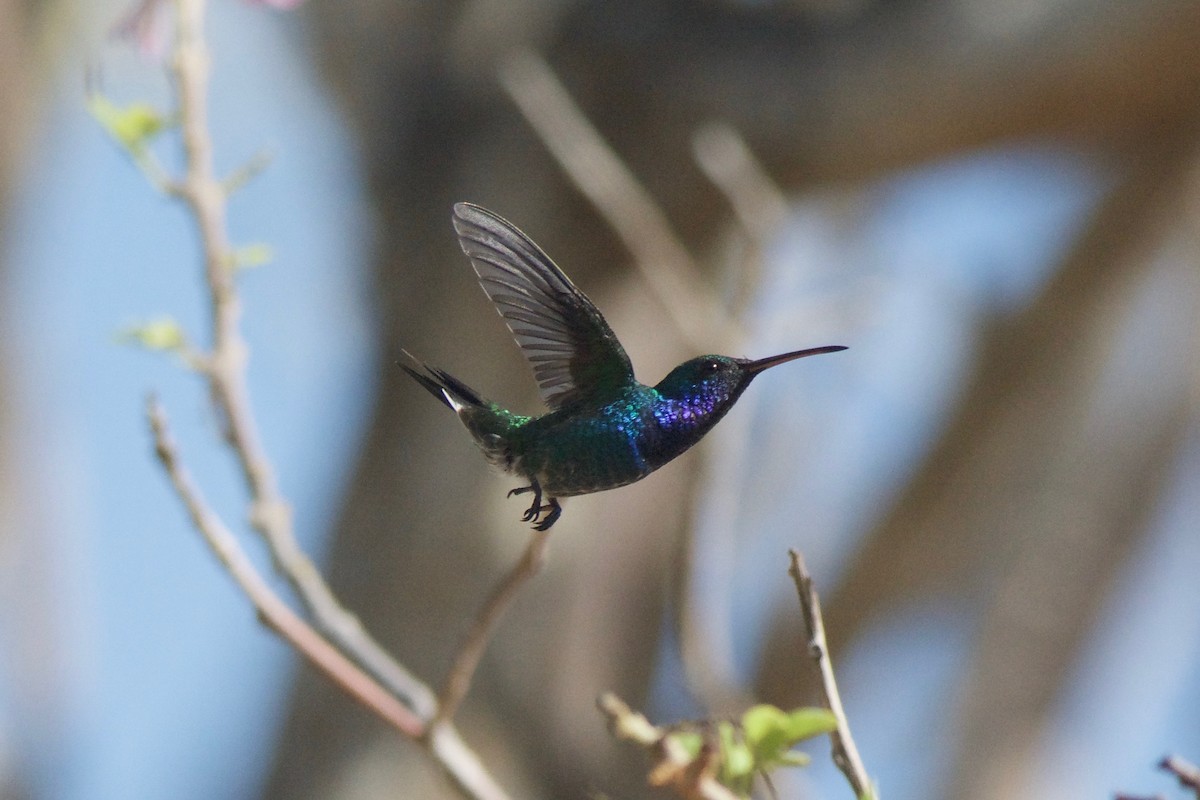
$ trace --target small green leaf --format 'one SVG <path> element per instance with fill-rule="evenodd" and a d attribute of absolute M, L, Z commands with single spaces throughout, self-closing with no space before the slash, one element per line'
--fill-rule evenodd
<path fill-rule="evenodd" d="M 123 108 L 118 106 L 103 95 L 95 93 L 88 98 L 87 105 L 90 113 L 115 141 L 131 152 L 142 151 L 150 141 L 167 127 L 167 119 L 147 103 L 133 103 Z"/>
<path fill-rule="evenodd" d="M 794 751 L 786 751 L 780 755 L 777 761 L 778 765 L 783 766 L 806 766 L 811 762 L 811 758 L 805 753 Z"/>
<path fill-rule="evenodd" d="M 766 740 L 784 736 L 784 732 L 788 723 L 788 715 L 776 706 L 765 704 L 752 706 L 742 715 L 742 725 L 747 741 L 756 747 Z"/>
<path fill-rule="evenodd" d="M 787 722 L 785 728 L 788 736 L 793 744 L 803 740 L 834 731 L 837 725 L 837 720 L 833 713 L 826 708 L 797 708 L 787 714 Z"/>
<path fill-rule="evenodd" d="M 787 713 L 775 706 L 763 704 L 755 706 L 745 712 L 742 718 L 742 727 L 748 744 L 760 769 L 770 769 L 777 766 L 793 766 L 806 764 L 808 760 L 803 754 L 791 752 L 791 748 L 800 741 L 834 729 L 836 722 L 831 712 L 817 708 L 801 708 Z"/>
<path fill-rule="evenodd" d="M 176 321 L 169 317 L 160 317 L 142 324 L 128 327 L 119 332 L 118 338 L 121 342 L 136 344 L 147 349 L 159 351 L 174 351 L 182 349 L 186 343 L 186 339 L 182 330 Z"/>
<path fill-rule="evenodd" d="M 274 260 L 274 250 L 269 244 L 259 242 L 243 246 L 236 249 L 233 254 L 233 262 L 236 269 L 249 269 L 264 265 Z"/>
<path fill-rule="evenodd" d="M 699 755 L 703 746 L 703 737 L 698 733 L 694 731 L 677 731 L 669 734 L 669 737 L 680 745 L 689 756 L 694 759 Z"/>

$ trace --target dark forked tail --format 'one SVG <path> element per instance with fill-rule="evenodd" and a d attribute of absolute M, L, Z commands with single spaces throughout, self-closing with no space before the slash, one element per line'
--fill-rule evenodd
<path fill-rule="evenodd" d="M 441 402 L 456 412 L 466 407 L 487 405 L 487 401 L 475 391 L 459 380 L 443 370 L 430 366 L 402 348 L 403 355 L 411 361 L 414 366 L 410 366 L 400 362 L 396 362 L 403 370 Z"/>

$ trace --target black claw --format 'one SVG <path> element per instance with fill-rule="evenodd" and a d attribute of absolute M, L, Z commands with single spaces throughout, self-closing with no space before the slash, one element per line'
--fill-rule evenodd
<path fill-rule="evenodd" d="M 522 521 L 529 522 L 536 520 L 544 508 L 541 503 L 542 497 L 542 491 L 540 486 L 536 480 L 532 480 L 530 485 L 525 487 L 519 487 L 509 491 L 507 497 L 533 492 L 533 501 L 522 517 Z"/>
<path fill-rule="evenodd" d="M 548 505 L 539 508 L 539 512 L 548 510 L 549 514 L 536 525 L 532 529 L 542 532 L 547 531 L 558 519 L 561 515 L 562 509 L 556 498 L 551 497 Z"/>

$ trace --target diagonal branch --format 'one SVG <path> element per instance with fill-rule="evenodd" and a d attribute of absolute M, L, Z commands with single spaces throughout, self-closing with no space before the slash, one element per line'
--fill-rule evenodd
<path fill-rule="evenodd" d="M 1158 767 L 1163 770 L 1172 774 L 1176 777 L 1182 787 L 1192 790 L 1196 796 L 1200 800 L 1200 768 L 1186 760 L 1176 755 L 1168 755 L 1159 762 Z"/>
<path fill-rule="evenodd" d="M 550 532 L 534 530 L 522 557 L 495 587 L 480 611 L 457 653 L 438 697 L 438 710 L 427 726 L 431 732 L 452 720 L 470 688 L 473 676 L 497 623 L 523 586 L 540 571 L 545 562 Z"/>
<path fill-rule="evenodd" d="M 256 609 L 261 620 L 337 685 L 406 737 L 422 742 L 431 756 L 465 796 L 474 800 L 509 800 L 508 796 L 462 739 L 453 725 L 446 722 L 432 728 L 371 675 L 330 643 L 285 604 L 266 582 L 228 528 L 206 502 L 179 457 L 163 409 L 156 399 L 152 398 L 147 403 L 147 415 L 155 445 L 155 452 L 194 525 L 210 548 Z"/>
<path fill-rule="evenodd" d="M 531 51 L 521 50 L 509 57 L 500 70 L 500 83 L 570 179 L 612 227 L 634 257 L 634 265 L 685 341 L 700 351 L 714 342 L 741 340 L 741 328 L 726 310 L 715 292 L 706 286 L 702 273 L 674 232 L 656 202 L 593 126 L 542 57 Z"/>
<path fill-rule="evenodd" d="M 762 283 L 764 248 L 778 232 L 788 212 L 788 200 L 782 189 L 776 185 L 739 131 L 728 123 L 710 122 L 697 129 L 692 135 L 692 154 L 697 165 L 710 181 L 726 198 L 745 237 L 747 250 L 737 261 L 736 285 L 731 302 L 731 312 L 735 319 L 743 319 L 748 306 Z"/>
<path fill-rule="evenodd" d="M 424 724 L 416 715 L 322 637 L 306 622 L 292 611 L 270 587 L 226 525 L 205 501 L 190 474 L 181 462 L 162 405 L 152 396 L 148 401 L 146 413 L 153 437 L 156 455 L 196 528 L 206 543 L 257 610 L 261 620 L 346 692 L 407 737 L 415 739 L 422 735 Z"/>

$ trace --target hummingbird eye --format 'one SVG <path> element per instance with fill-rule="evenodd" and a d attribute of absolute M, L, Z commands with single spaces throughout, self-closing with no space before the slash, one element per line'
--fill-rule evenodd
<path fill-rule="evenodd" d="M 703 363 L 703 368 L 705 372 L 715 372 L 719 370 L 721 366 L 719 362 L 714 359 L 709 359 Z"/>

